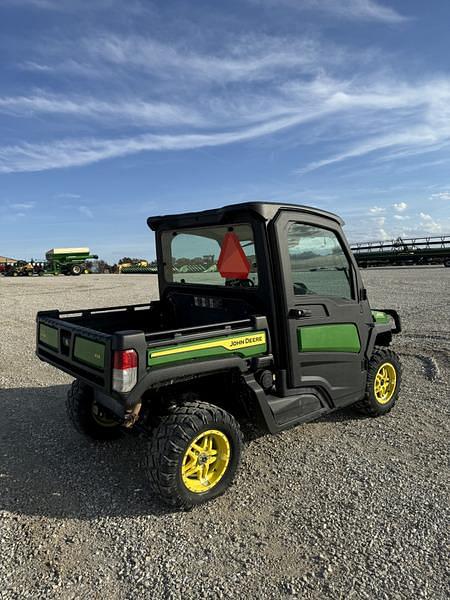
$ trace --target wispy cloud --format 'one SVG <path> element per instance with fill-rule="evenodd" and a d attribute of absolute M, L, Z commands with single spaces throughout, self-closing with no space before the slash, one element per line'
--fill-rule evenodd
<path fill-rule="evenodd" d="M 148 36 L 101 34 L 57 44 L 44 56 L 35 56 L 28 66 L 64 69 L 75 60 L 81 79 L 88 73 L 97 73 L 102 85 L 100 95 L 93 84 L 85 94 L 78 91 L 87 80 L 78 81 L 64 94 L 55 94 L 42 89 L 20 95 L 0 96 L 0 112 L 19 118 L 32 118 L 39 124 L 51 115 L 41 141 L 25 139 L 0 147 L 0 172 L 33 171 L 83 165 L 146 151 L 183 150 L 249 141 L 292 129 L 291 144 L 306 147 L 325 140 L 312 161 L 300 163 L 297 173 L 302 174 L 369 155 L 378 161 L 395 160 L 444 148 L 450 144 L 450 77 L 408 80 L 379 70 L 379 57 L 375 61 L 369 52 L 352 53 L 346 48 L 307 36 L 285 37 L 251 34 L 223 38 L 220 43 L 206 51 L 201 40 L 164 42 Z M 312 10 L 348 11 L 355 15 L 378 15 L 379 19 L 395 21 L 396 12 L 377 2 L 366 0 L 340 2 L 304 0 L 301 5 Z M 134 73 L 133 89 L 127 89 L 127 75 Z"/>
<path fill-rule="evenodd" d="M 284 119 L 280 119 L 236 131 L 206 134 L 156 135 L 152 134 L 146 134 L 134 137 L 110 139 L 95 139 L 65 140 L 44 144 L 34 144 L 26 143 L 0 148 L 0 172 L 6 173 L 11 172 L 39 171 L 56 168 L 87 165 L 101 160 L 115 158 L 145 151 L 168 150 L 182 150 L 216 146 L 251 140 L 262 136 L 271 134 L 290 127 L 301 122 L 305 118 L 301 115 Z"/>
<path fill-rule="evenodd" d="M 333 52 L 327 52 L 317 41 L 307 37 L 293 38 L 283 38 L 264 35 L 235 38 L 214 53 L 207 53 L 196 50 L 190 45 L 164 43 L 154 38 L 135 35 L 125 37 L 110 34 L 86 39 L 82 44 L 80 61 L 96 59 L 114 65 L 132 67 L 151 73 L 160 78 L 169 79 L 176 73 L 187 83 L 193 78 L 213 82 L 220 82 L 262 80 L 294 70 L 296 73 L 316 71 L 319 64 L 335 64 L 342 61 L 346 53 L 342 48 L 335 47 Z"/>
<path fill-rule="evenodd" d="M 146 0 L 129 0 L 125 3 L 118 3 L 113 0 L 91 0 L 87 2 L 84 0 L 2 0 L 2 4 L 1 8 L 9 6 L 18 7 L 28 7 L 40 10 L 62 12 L 73 12 L 82 10 L 89 11 L 107 10 L 110 11 L 119 8 L 122 13 L 124 12 L 135 14 L 144 13 L 148 11 L 146 4 Z"/>
<path fill-rule="evenodd" d="M 280 87 L 270 96 L 266 93 L 263 97 L 241 90 L 238 98 L 228 106 L 223 100 L 209 96 L 196 126 L 209 127 L 209 131 L 204 133 L 186 130 L 176 134 L 144 133 L 134 136 L 63 139 L 39 144 L 23 143 L 0 148 L 0 172 L 36 170 L 82 165 L 108 158 L 123 156 L 144 151 L 192 149 L 247 141 L 321 120 L 321 130 L 340 128 L 340 146 L 348 139 L 348 147 L 335 154 L 309 163 L 297 170 L 302 174 L 330 165 L 373 153 L 380 157 L 395 160 L 411 155 L 433 151 L 450 143 L 450 80 L 433 81 L 412 85 L 380 80 L 373 84 L 334 79 L 319 76 L 303 83 L 291 81 Z M 186 108 L 144 103 L 137 99 L 131 104 L 90 100 L 86 101 L 43 96 L 0 99 L 0 110 L 29 110 L 81 115 L 103 119 L 106 115 L 120 117 L 132 117 L 143 129 L 147 129 L 152 120 L 166 120 L 166 125 L 180 124 L 183 119 L 195 121 L 195 109 L 191 108 L 192 99 L 185 98 Z M 381 134 L 372 134 L 368 121 L 373 122 Z M 309 139 L 315 135 L 309 128 Z"/>
<path fill-rule="evenodd" d="M 84 216 L 90 219 L 93 219 L 94 217 L 92 210 L 88 207 L 83 205 L 79 207 L 79 212 Z"/>
<path fill-rule="evenodd" d="M 141 125 L 148 124 L 188 124 L 193 125 L 203 123 L 203 119 L 191 108 L 158 102 L 146 102 L 142 100 L 125 100 L 118 102 L 101 100 L 90 97 L 77 97 L 73 98 L 62 96 L 40 93 L 39 95 L 10 97 L 0 97 L 0 112 L 21 116 L 32 116 L 38 114 L 54 114 L 69 115 L 82 118 L 93 118 L 98 120 L 125 119 L 129 122 L 137 122 Z"/>
<path fill-rule="evenodd" d="M 67 192 L 63 192 L 56 195 L 57 200 L 58 199 L 69 200 L 73 200 L 81 198 L 81 195 L 79 194 Z"/>
<path fill-rule="evenodd" d="M 450 192 L 448 191 L 442 191 L 444 192 L 440 192 L 431 194 L 430 199 L 435 200 L 433 199 L 444 200 L 450 200 Z"/>
<path fill-rule="evenodd" d="M 30 210 L 35 206 L 35 202 L 27 202 L 25 203 L 13 203 L 10 205 L 12 209 L 19 210 L 19 211 Z"/>
<path fill-rule="evenodd" d="M 331 165 L 377 152 L 378 159 L 395 160 L 444 148 L 450 141 L 450 78 L 433 79 L 412 84 L 400 79 L 396 81 L 375 71 L 371 73 L 369 78 L 359 78 L 355 80 L 339 80 L 327 78 L 318 79 L 311 88 L 310 93 L 314 93 L 316 104 L 319 99 L 323 109 L 327 108 L 331 114 L 341 113 L 340 119 L 329 124 L 335 129 L 339 128 L 336 134 L 340 141 L 341 150 L 327 157 L 313 161 L 297 170 L 302 174 Z M 297 85 L 290 83 L 290 87 Z"/>
<path fill-rule="evenodd" d="M 327 13 L 333 16 L 350 20 L 375 21 L 394 24 L 405 22 L 408 18 L 395 11 L 394 9 L 374 0 L 250 0 L 255 4 L 278 6 L 283 5 L 299 11 L 316 11 L 322 13 Z"/>

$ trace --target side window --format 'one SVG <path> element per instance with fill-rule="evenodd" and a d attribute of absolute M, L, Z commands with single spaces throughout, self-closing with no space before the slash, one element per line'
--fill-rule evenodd
<path fill-rule="evenodd" d="M 288 243 L 291 272 L 295 295 L 307 295 L 311 294 L 348 299 L 353 299 L 351 277 L 351 271 L 350 264 L 335 233 L 329 230 L 314 226 L 298 223 L 290 223 L 288 231 Z"/>

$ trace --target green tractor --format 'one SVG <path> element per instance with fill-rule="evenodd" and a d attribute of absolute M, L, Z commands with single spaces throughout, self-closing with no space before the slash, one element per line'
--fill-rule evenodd
<path fill-rule="evenodd" d="M 46 252 L 47 265 L 45 269 L 45 273 L 51 273 L 55 275 L 61 274 L 78 276 L 86 271 L 86 260 L 98 259 L 98 255 L 91 255 L 89 248 L 84 247 L 82 248 L 53 248 Z"/>

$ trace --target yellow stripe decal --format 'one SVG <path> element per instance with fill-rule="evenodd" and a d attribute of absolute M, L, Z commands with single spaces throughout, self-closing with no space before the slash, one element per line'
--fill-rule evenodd
<path fill-rule="evenodd" d="M 224 338 L 223 340 L 207 341 L 189 345 L 181 345 L 175 348 L 156 350 L 151 352 L 151 358 L 157 358 L 182 353 L 221 347 L 227 350 L 233 351 L 238 348 L 248 348 L 254 346 L 258 346 L 266 343 L 266 336 L 265 332 L 259 332 L 254 334 L 250 333 L 244 336 L 229 338 Z"/>

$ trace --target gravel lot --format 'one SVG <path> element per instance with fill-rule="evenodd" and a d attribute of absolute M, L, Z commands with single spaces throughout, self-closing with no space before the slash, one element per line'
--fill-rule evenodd
<path fill-rule="evenodd" d="M 143 302 L 158 295 L 154 276 L 95 276 L 22 279 L 0 278 L 0 599 L 46 598 L 276 598 L 426 598 L 448 598 L 448 416 L 450 357 L 450 321 L 447 302 L 450 295 L 450 270 L 439 267 L 372 270 L 363 272 L 373 308 L 396 307 L 403 317 L 404 333 L 394 343 L 404 362 L 404 382 L 400 402 L 391 414 L 379 419 L 360 418 L 350 409 L 275 436 L 258 437 L 247 445 L 240 474 L 233 488 L 218 500 L 186 513 L 172 513 L 149 493 L 141 468 L 143 449 L 139 439 L 128 438 L 106 446 L 96 446 L 73 431 L 65 415 L 64 398 L 71 378 L 34 358 L 34 318 L 37 310 L 57 307 L 63 309 Z"/>

